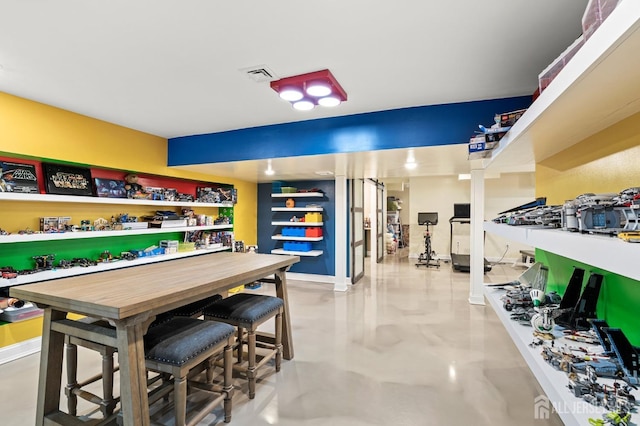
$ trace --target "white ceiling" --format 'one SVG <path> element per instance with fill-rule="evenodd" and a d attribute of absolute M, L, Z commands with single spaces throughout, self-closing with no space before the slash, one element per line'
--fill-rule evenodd
<path fill-rule="evenodd" d="M 581 18 L 588 0 L 393 0 L 258 1 L 168 0 L 27 0 L 0 0 L 0 91 L 27 98 L 159 136 L 173 137 L 406 107 L 527 95 L 537 88 L 537 75 L 581 34 Z M 464 145 L 415 149 L 419 169 L 409 172 L 403 168 L 407 150 L 313 157 L 314 168 L 363 177 L 392 178 L 468 172 Z M 279 78 L 329 68 L 347 92 L 350 100 L 335 109 L 318 109 L 308 112 L 295 111 L 272 91 L 267 83 L 257 83 L 240 70 L 255 66 L 268 66 Z M 276 176 L 264 176 L 265 161 L 216 164 L 203 168 L 209 173 L 255 181 L 320 178 L 309 170 L 308 158 L 273 160 Z"/>

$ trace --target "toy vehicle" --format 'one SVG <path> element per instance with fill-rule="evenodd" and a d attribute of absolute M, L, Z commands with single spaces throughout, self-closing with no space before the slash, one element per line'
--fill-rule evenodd
<path fill-rule="evenodd" d="M 640 231 L 622 231 L 618 233 L 618 238 L 622 239 L 623 241 L 635 243 L 639 243 L 640 241 Z"/>

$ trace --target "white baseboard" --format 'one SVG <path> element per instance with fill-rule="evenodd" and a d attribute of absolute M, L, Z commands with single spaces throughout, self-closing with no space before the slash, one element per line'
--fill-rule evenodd
<path fill-rule="evenodd" d="M 41 347 L 41 337 L 37 337 L 16 344 L 0 348 L 0 365 L 9 362 L 13 361 L 22 357 L 36 353 L 40 351 Z"/>
<path fill-rule="evenodd" d="M 297 273 L 287 272 L 286 274 L 287 280 L 306 281 L 324 283 L 335 284 L 335 276 L 321 275 L 311 274 Z"/>

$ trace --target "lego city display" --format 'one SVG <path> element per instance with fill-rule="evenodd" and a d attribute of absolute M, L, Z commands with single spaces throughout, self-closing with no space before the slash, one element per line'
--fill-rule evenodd
<path fill-rule="evenodd" d="M 11 162 L 1 162 L 2 175 L 0 182 L 0 192 L 31 193 L 39 193 L 36 171 L 34 165 Z"/>
<path fill-rule="evenodd" d="M 93 196 L 93 190 L 91 180 L 91 173 L 89 169 L 85 168 L 49 163 L 42 163 L 45 182 L 45 189 L 48 194 Z"/>

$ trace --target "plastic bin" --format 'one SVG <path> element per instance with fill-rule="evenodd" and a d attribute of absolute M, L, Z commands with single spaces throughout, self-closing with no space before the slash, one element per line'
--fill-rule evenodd
<path fill-rule="evenodd" d="M 310 212 L 305 214 L 305 222 L 311 222 L 313 223 L 318 222 L 322 222 L 322 213 L 316 212 Z"/>
<path fill-rule="evenodd" d="M 318 227 L 311 227 L 309 228 L 305 228 L 305 237 L 321 237 L 322 235 L 322 228 Z"/>

